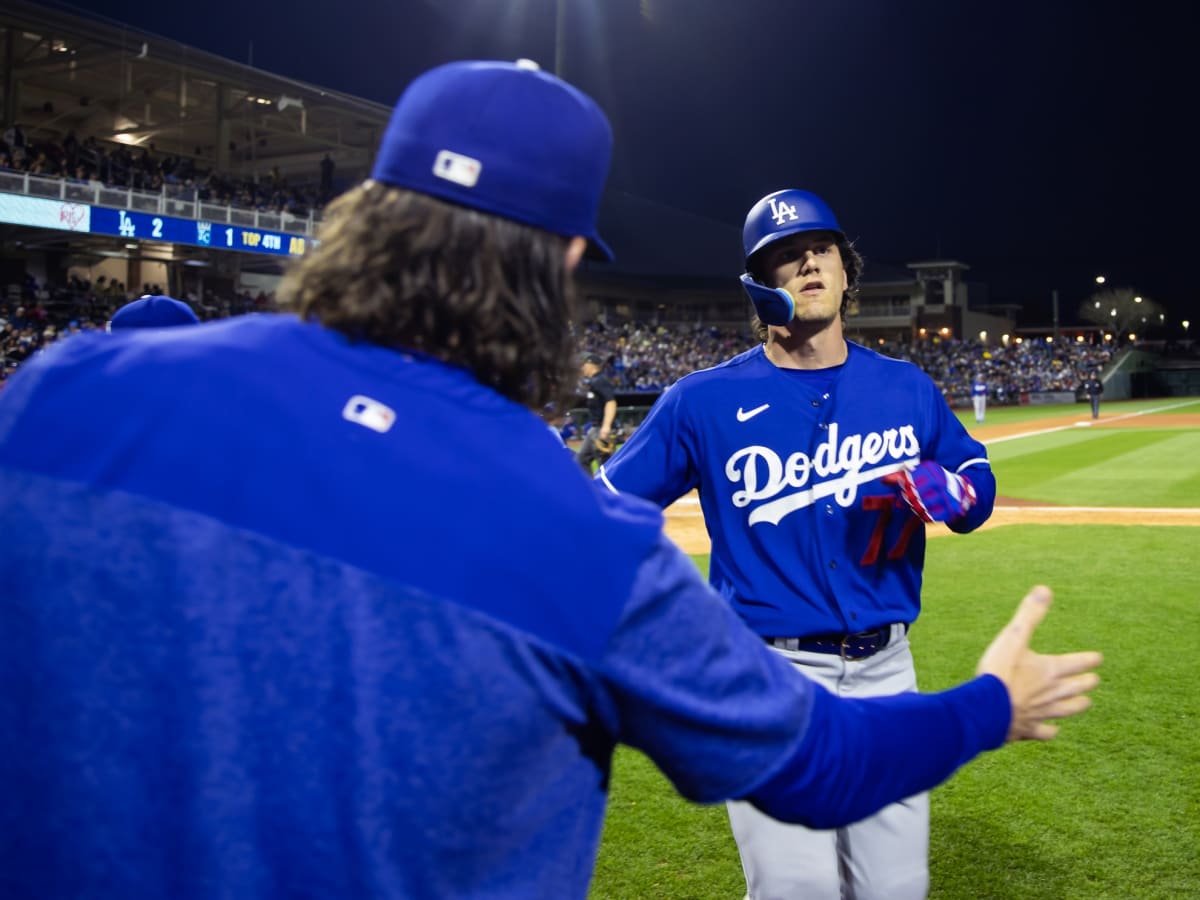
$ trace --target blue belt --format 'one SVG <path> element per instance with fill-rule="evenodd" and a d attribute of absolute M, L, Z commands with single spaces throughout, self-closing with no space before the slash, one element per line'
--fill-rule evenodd
<path fill-rule="evenodd" d="M 892 631 L 892 625 L 886 625 L 874 630 L 852 634 L 833 634 L 802 637 L 764 637 L 765 642 L 778 649 L 833 654 L 849 660 L 859 660 L 871 657 L 888 645 Z"/>

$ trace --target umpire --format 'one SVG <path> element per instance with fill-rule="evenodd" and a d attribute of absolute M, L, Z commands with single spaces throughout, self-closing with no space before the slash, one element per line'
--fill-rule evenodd
<path fill-rule="evenodd" d="M 603 358 L 595 353 L 588 353 L 583 356 L 581 366 L 582 383 L 586 393 L 587 428 L 576 459 L 588 474 L 592 475 L 594 462 L 603 463 L 614 453 L 613 429 L 618 406 L 615 388 L 603 373 Z"/>
<path fill-rule="evenodd" d="M 1093 419 L 1098 419 L 1099 415 L 1100 402 L 1100 398 L 1103 392 L 1103 385 L 1098 370 L 1093 369 L 1089 372 L 1088 376 L 1083 382 L 1081 387 L 1085 395 L 1089 398 Z"/>

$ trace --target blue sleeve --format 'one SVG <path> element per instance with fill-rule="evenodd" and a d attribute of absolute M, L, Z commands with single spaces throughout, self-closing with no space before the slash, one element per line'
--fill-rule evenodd
<path fill-rule="evenodd" d="M 611 459 L 601 466 L 596 477 L 617 493 L 629 493 L 655 503 L 664 508 L 697 486 L 700 477 L 688 448 L 690 444 L 682 411 L 683 391 L 677 383 L 662 395 L 645 419 Z"/>
<path fill-rule="evenodd" d="M 962 518 L 945 524 L 953 531 L 960 533 L 969 533 L 984 523 L 993 512 L 996 495 L 996 481 L 990 465 L 986 463 L 975 463 L 954 471 L 970 479 L 976 492 L 977 502 Z"/>
<path fill-rule="evenodd" d="M 601 670 L 601 715 L 620 741 L 640 750 L 655 762 L 682 795 L 700 803 L 747 797 L 775 817 L 829 827 L 853 821 L 897 800 L 932 787 L 977 753 L 1004 742 L 1011 714 L 1007 693 L 999 680 L 985 677 L 946 693 L 850 701 L 833 697 L 809 680 L 747 628 L 725 602 L 704 584 L 692 562 L 665 538 L 640 570 L 624 614 L 606 652 Z"/>
<path fill-rule="evenodd" d="M 814 828 L 837 828 L 861 819 L 894 802 L 936 787 L 974 756 L 1003 745 L 1012 713 L 1004 683 L 993 676 L 984 676 L 948 691 L 932 694 L 909 693 L 891 697 L 854 700 L 838 698 L 819 687 L 815 692 L 811 719 L 803 741 L 781 770 L 745 797 L 763 812 L 783 821 L 798 823 Z"/>
<path fill-rule="evenodd" d="M 932 411 L 930 430 L 934 437 L 932 458 L 946 469 L 969 478 L 976 492 L 977 501 L 964 517 L 946 524 L 953 532 L 966 533 L 975 530 L 989 518 L 993 511 L 996 494 L 996 483 L 987 455 L 986 447 L 970 435 L 952 411 L 934 382 L 926 377 L 929 404 Z"/>

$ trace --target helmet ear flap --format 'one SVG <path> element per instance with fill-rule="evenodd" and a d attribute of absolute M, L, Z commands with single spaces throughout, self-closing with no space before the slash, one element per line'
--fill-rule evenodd
<path fill-rule="evenodd" d="M 748 273 L 744 273 L 740 278 L 743 288 L 750 299 L 760 320 L 767 325 L 784 326 L 791 321 L 795 312 L 795 301 L 791 294 L 783 288 L 770 288 L 758 282 Z"/>

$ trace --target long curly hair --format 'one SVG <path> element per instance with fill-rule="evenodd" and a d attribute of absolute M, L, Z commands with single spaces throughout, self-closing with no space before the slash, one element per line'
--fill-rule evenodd
<path fill-rule="evenodd" d="M 277 292 L 281 306 L 357 340 L 416 351 L 469 370 L 479 382 L 536 411 L 572 392 L 577 377 L 572 326 L 577 298 L 566 260 L 567 238 L 418 193 L 368 180 L 336 199 L 327 209 L 317 247 L 288 271 Z"/>
<path fill-rule="evenodd" d="M 836 241 L 847 278 L 847 289 L 843 294 L 839 314 L 844 324 L 848 315 L 857 314 L 857 301 L 859 282 L 864 266 L 864 261 L 852 242 L 843 237 Z M 768 336 L 768 328 L 755 313 L 751 319 L 751 329 L 760 342 L 765 343 Z M 755 279 L 762 281 L 765 275 L 759 264 L 764 255 L 760 252 L 748 260 L 748 270 Z"/>

